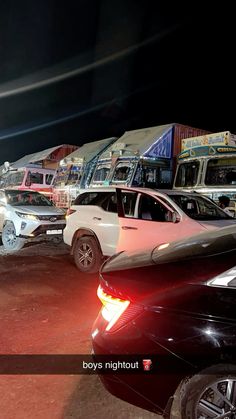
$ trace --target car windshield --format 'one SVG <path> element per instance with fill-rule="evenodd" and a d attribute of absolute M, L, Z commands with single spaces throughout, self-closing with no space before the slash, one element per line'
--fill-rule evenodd
<path fill-rule="evenodd" d="M 36 192 L 26 191 L 11 190 L 7 190 L 6 193 L 7 203 L 14 206 L 23 206 L 21 205 L 28 206 L 52 206 L 53 204 L 43 195 Z"/>
<path fill-rule="evenodd" d="M 205 221 L 226 219 L 230 219 L 231 217 L 209 199 L 202 196 L 197 195 L 171 194 L 171 193 L 167 195 L 191 218 L 197 220 Z"/>

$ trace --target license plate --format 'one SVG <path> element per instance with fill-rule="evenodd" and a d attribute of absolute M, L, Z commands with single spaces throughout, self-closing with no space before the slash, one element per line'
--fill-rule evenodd
<path fill-rule="evenodd" d="M 62 230 L 48 230 L 47 229 L 46 234 L 50 235 L 51 233 L 51 235 L 56 234 L 62 234 Z"/>

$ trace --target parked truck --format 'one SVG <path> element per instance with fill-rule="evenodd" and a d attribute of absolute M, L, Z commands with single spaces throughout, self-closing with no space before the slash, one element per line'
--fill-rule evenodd
<path fill-rule="evenodd" d="M 194 190 L 208 196 L 217 202 L 220 195 L 227 195 L 234 203 L 236 200 L 236 136 L 227 131 L 222 132 L 204 135 L 191 138 L 187 138 L 182 140 L 181 152 L 178 157 L 178 163 L 174 183 L 174 189 Z"/>
<path fill-rule="evenodd" d="M 5 162 L 1 168 L 0 179 L 0 187 L 9 189 L 30 190 L 37 191 L 46 195 L 52 200 L 53 183 L 56 171 L 59 161 L 69 153 L 77 149 L 77 146 L 65 144 L 63 144 L 38 152 L 25 156 L 13 163 Z"/>
<path fill-rule="evenodd" d="M 111 137 L 102 140 L 86 143 L 65 158 L 61 160 L 54 180 L 53 189 L 53 200 L 57 207 L 68 208 L 72 202 L 83 189 L 88 187 L 93 175 L 93 172 L 100 154 L 116 140 L 116 137 Z"/>
<path fill-rule="evenodd" d="M 102 185 L 114 185 L 121 184 L 131 186 L 145 186 L 157 188 L 164 188 L 172 186 L 176 157 L 180 151 L 181 139 L 191 136 L 204 134 L 206 131 L 179 124 L 174 123 L 165 125 L 158 126 L 130 131 L 128 131 L 101 154 L 98 160 L 97 165 L 90 183 L 90 187 L 94 187 Z"/>

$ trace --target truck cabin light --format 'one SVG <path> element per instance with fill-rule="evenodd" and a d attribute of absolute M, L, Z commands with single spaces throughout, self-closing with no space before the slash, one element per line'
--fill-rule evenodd
<path fill-rule="evenodd" d="M 115 324 L 130 304 L 130 301 L 117 298 L 105 293 L 100 284 L 97 291 L 97 295 L 103 305 L 103 307 L 101 311 L 102 316 L 108 323 L 105 330 L 110 331 L 111 329 Z"/>

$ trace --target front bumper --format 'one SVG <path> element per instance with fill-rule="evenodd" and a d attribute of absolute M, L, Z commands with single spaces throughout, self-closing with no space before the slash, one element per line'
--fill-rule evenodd
<path fill-rule="evenodd" d="M 63 237 L 63 231 L 66 225 L 64 222 L 64 224 L 60 223 L 56 224 L 57 223 L 53 224 L 44 224 L 40 225 L 30 232 L 26 231 L 28 232 L 25 235 L 23 232 L 19 234 L 19 237 L 28 239 L 32 239 L 36 237 L 43 236 L 50 239 L 52 237 Z"/>

